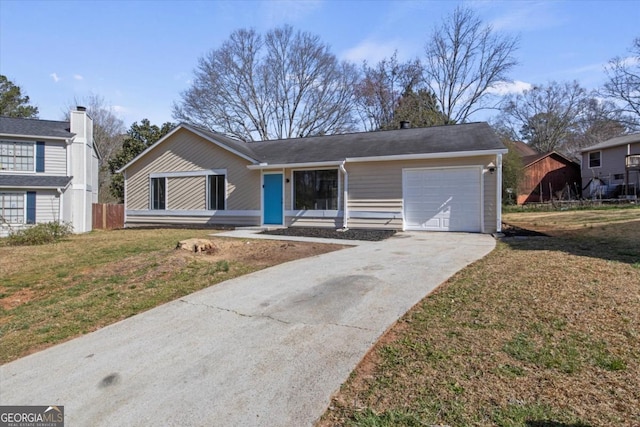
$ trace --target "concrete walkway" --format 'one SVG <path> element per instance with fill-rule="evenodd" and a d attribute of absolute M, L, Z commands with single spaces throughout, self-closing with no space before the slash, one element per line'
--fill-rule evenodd
<path fill-rule="evenodd" d="M 82 337 L 4 365 L 0 369 L 0 405 L 65 405 L 66 426 L 310 426 L 322 415 L 330 400 L 364 355 L 393 322 L 455 272 L 490 252 L 495 246 L 495 240 L 489 235 L 453 233 L 401 233 L 385 241 L 362 244 L 344 250 L 287 263 L 219 284 Z"/>

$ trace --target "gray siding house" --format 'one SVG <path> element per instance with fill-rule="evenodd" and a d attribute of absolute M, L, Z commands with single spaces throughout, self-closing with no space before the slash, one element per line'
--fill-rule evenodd
<path fill-rule="evenodd" d="M 640 133 L 613 138 L 582 150 L 581 168 L 583 191 L 584 198 L 607 198 L 625 196 L 625 187 L 628 195 L 637 197 L 640 191 Z"/>
<path fill-rule="evenodd" d="M 93 143 L 93 123 L 83 107 L 70 113 L 70 121 L 56 121 L 0 117 L 0 236 L 6 236 L 12 231 L 40 222 L 60 221 L 70 223 L 76 233 L 91 231 L 92 203 L 97 202 L 98 180 L 98 163 L 99 155 Z"/>
<path fill-rule="evenodd" d="M 187 124 L 181 124 L 122 168 L 125 180 L 125 223 L 127 227 L 158 225 L 304 226 L 340 228 L 375 228 L 409 230 L 457 231 L 492 233 L 501 229 L 501 161 L 506 149 L 486 122 L 459 125 L 359 133 L 246 143 Z"/>

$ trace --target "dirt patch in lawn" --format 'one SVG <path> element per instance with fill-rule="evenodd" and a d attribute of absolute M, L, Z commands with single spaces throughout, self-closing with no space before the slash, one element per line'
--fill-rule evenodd
<path fill-rule="evenodd" d="M 0 363 L 5 363 L 30 353 L 94 330 L 220 282 L 278 264 L 345 248 L 343 245 L 265 240 L 219 238 L 210 236 L 213 230 L 122 230 L 110 232 L 97 232 L 76 236 L 58 244 L 30 247 L 0 247 L 0 270 L 4 272 L 0 280 Z M 189 238 L 211 239 L 217 249 L 209 253 L 195 253 L 175 248 L 177 242 Z"/>

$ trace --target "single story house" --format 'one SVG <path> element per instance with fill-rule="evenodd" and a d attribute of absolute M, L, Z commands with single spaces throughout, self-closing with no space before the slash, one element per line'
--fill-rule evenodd
<path fill-rule="evenodd" d="M 580 195 L 581 185 L 581 172 L 579 164 L 558 152 L 552 152 L 529 155 L 522 158 L 524 175 L 518 189 L 517 204 L 536 203 L 563 198 L 575 198 Z"/>
<path fill-rule="evenodd" d="M 125 227 L 160 225 L 303 226 L 341 228 L 375 228 L 405 230 L 425 230 L 493 233 L 501 229 L 501 161 L 507 150 L 488 124 L 480 123 L 359 133 L 246 143 L 183 123 L 143 152 L 122 168 L 125 186 Z"/>
<path fill-rule="evenodd" d="M 582 184 L 584 197 L 611 198 L 621 196 L 637 197 L 640 191 L 640 133 L 636 133 L 613 138 L 586 148 L 582 150 Z"/>
<path fill-rule="evenodd" d="M 70 223 L 76 233 L 92 231 L 92 204 L 98 201 L 98 165 L 99 155 L 93 140 L 93 121 L 82 106 L 70 113 L 70 121 L 55 121 L 35 119 L 0 117 L 0 236 L 6 236 L 13 230 L 17 230 L 35 223 L 57 221 Z"/>

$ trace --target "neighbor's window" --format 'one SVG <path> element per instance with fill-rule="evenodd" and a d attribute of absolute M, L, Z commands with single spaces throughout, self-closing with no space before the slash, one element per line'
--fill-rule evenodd
<path fill-rule="evenodd" d="M 22 142 L 0 141 L 0 170 L 23 171 L 27 171 L 31 172 L 35 171 L 34 143 L 30 142 Z"/>
<path fill-rule="evenodd" d="M 25 193 L 0 193 L 0 223 L 11 224 L 23 224 L 25 221 Z"/>
<path fill-rule="evenodd" d="M 599 151 L 595 152 L 590 152 L 589 155 L 589 168 L 594 168 L 601 167 L 601 153 L 602 152 Z"/>
<path fill-rule="evenodd" d="M 333 210 L 337 209 L 338 184 L 338 170 L 310 170 L 308 171 L 294 171 L 294 205 L 296 210 Z"/>
<path fill-rule="evenodd" d="M 225 200 L 226 192 L 225 179 L 225 175 L 209 175 L 207 184 L 208 188 L 208 210 L 225 210 Z"/>
<path fill-rule="evenodd" d="M 160 178 L 151 178 L 151 210 L 164 210 L 166 207 L 166 180 L 165 176 Z"/>

